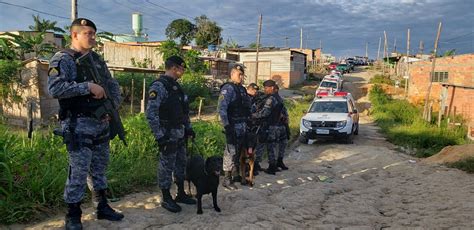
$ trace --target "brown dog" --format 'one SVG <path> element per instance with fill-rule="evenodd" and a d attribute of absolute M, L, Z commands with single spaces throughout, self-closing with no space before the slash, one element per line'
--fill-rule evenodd
<path fill-rule="evenodd" d="M 249 184 L 252 188 L 254 184 L 254 165 L 256 156 L 255 155 L 255 149 L 257 137 L 256 132 L 249 131 L 246 135 L 241 149 L 240 152 L 240 168 L 241 184 L 244 185 Z"/>

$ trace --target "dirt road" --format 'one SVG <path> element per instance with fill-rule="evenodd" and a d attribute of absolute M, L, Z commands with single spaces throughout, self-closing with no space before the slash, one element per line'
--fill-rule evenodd
<path fill-rule="evenodd" d="M 217 213 L 213 210 L 210 196 L 205 196 L 203 200 L 204 215 L 196 215 L 196 206 L 184 206 L 181 213 L 173 214 L 160 207 L 160 193 L 141 193 L 129 195 L 113 205 L 124 213 L 126 217 L 123 221 L 116 223 L 95 220 L 92 215 L 92 209 L 86 209 L 83 219 L 85 229 L 289 229 L 361 229 L 404 228 L 441 229 L 449 228 L 474 229 L 474 177 L 464 172 L 439 166 L 424 165 L 419 160 L 396 151 L 394 146 L 385 140 L 369 117 L 362 115 L 359 135 L 354 140 L 354 144 L 340 144 L 336 142 L 319 142 L 308 145 L 295 144 L 288 149 L 287 164 L 291 170 L 280 172 L 275 176 L 262 174 L 256 178 L 255 188 L 244 187 L 236 191 L 230 191 L 220 188 L 217 200 L 223 212 Z M 353 92 L 362 107 L 367 108 L 369 105 L 363 88 L 369 76 L 366 72 L 358 72 L 346 77 L 345 89 Z M 63 216 L 29 227 L 35 229 L 63 227 Z"/>

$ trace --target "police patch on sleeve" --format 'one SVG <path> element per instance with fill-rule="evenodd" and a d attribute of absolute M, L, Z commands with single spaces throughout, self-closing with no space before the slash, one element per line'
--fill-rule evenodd
<path fill-rule="evenodd" d="M 151 91 L 149 94 L 149 99 L 155 99 L 157 96 L 157 92 L 155 91 Z"/>
<path fill-rule="evenodd" d="M 60 72 L 58 67 L 51 67 L 48 72 L 48 76 L 54 77 L 58 76 Z"/>

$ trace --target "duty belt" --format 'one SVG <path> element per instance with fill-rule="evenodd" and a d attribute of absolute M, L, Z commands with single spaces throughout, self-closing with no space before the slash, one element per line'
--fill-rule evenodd
<path fill-rule="evenodd" d="M 230 122 L 234 124 L 238 123 L 242 123 L 248 121 L 248 118 L 246 117 L 238 117 L 236 118 L 230 118 Z"/>

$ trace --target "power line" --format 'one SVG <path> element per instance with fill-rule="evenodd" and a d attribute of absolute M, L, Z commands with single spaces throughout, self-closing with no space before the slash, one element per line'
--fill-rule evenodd
<path fill-rule="evenodd" d="M 150 4 L 166 10 L 172 12 L 176 14 L 192 20 L 194 20 L 193 18 L 189 17 L 189 16 L 173 10 L 165 7 L 161 5 L 151 2 L 149 1 L 151 0 L 146 0 L 146 2 Z"/>
<path fill-rule="evenodd" d="M 439 43 L 448 43 L 449 41 L 456 40 L 456 39 L 464 37 L 470 35 L 474 33 L 474 31 L 470 31 L 472 32 L 465 34 L 452 38 L 450 38 L 442 42 Z"/>
<path fill-rule="evenodd" d="M 18 5 L 6 2 L 0 1 L 0 4 L 3 4 L 17 7 L 26 9 L 42 14 L 51 16 L 64 19 L 68 19 L 70 18 L 60 16 L 45 12 L 37 10 L 31 8 L 26 6 Z"/>

